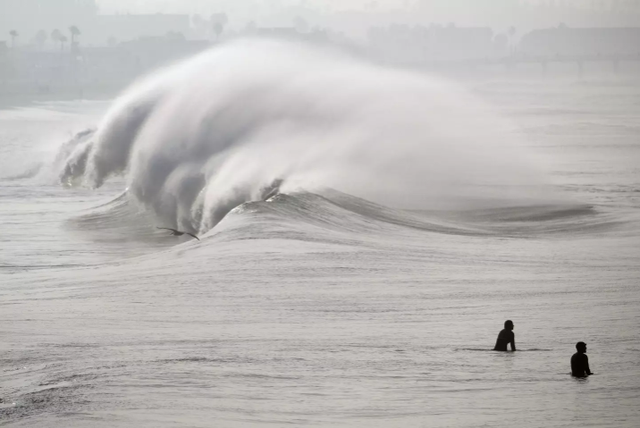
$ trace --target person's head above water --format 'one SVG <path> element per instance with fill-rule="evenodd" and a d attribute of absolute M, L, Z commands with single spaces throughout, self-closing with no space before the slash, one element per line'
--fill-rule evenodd
<path fill-rule="evenodd" d="M 513 322 L 510 320 L 506 320 L 504 324 L 504 328 L 509 330 L 513 330 L 514 326 Z"/>
<path fill-rule="evenodd" d="M 581 353 L 585 353 L 587 349 L 587 347 L 586 343 L 582 342 L 578 342 L 576 345 L 576 347 L 577 351 Z"/>

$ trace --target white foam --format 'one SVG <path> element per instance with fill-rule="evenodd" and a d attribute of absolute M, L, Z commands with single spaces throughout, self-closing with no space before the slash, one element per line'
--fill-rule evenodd
<path fill-rule="evenodd" d="M 218 47 L 178 65 L 166 69 L 134 85 L 114 104 L 91 143 L 86 163 L 73 174 L 83 174 L 86 184 L 99 187 L 110 175 L 127 171 L 131 194 L 153 212 L 163 224 L 203 233 L 238 203 L 257 198 L 263 188 L 277 178 L 285 178 L 284 189 L 330 187 L 388 205 L 415 208 L 463 207 L 492 204 L 516 205 L 535 196 L 542 179 L 518 141 L 509 132 L 509 125 L 487 106 L 454 85 L 432 77 L 379 67 L 333 52 L 299 44 L 262 40 L 243 40 Z M 68 163 L 78 163 L 79 154 L 70 156 Z"/>

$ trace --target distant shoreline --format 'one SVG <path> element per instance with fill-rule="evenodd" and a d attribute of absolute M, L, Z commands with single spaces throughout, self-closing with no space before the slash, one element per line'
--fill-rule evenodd
<path fill-rule="evenodd" d="M 598 72 L 581 76 L 576 73 L 567 72 L 566 67 L 558 67 L 557 73 L 551 71 L 547 74 L 534 70 L 536 67 L 522 67 L 520 72 L 497 66 L 492 70 L 485 70 L 481 73 L 469 74 L 468 70 L 457 73 L 450 70 L 430 70 L 407 66 L 401 67 L 392 65 L 392 68 L 398 68 L 430 76 L 441 77 L 455 81 L 464 86 L 501 81 L 512 83 L 520 82 L 524 83 L 545 85 L 559 83 L 586 84 L 608 86 L 618 86 L 637 85 L 640 80 L 640 66 L 636 71 L 618 74 Z M 90 87 L 64 86 L 54 87 L 47 91 L 39 91 L 33 84 L 24 82 L 8 82 L 0 83 L 0 109 L 7 109 L 27 107 L 37 103 L 60 101 L 107 101 L 115 98 L 137 79 L 132 79 L 127 81 L 113 82 Z"/>
<path fill-rule="evenodd" d="M 9 109 L 14 108 L 27 107 L 37 103 L 57 101 L 79 101 L 83 100 L 98 101 L 106 101 L 114 98 L 123 91 L 126 85 L 119 85 L 112 87 L 105 87 L 94 89 L 85 89 L 81 90 L 73 89 L 64 90 L 41 93 L 33 91 L 21 92 L 14 91 L 12 92 L 5 92 L 0 87 L 0 109 Z"/>

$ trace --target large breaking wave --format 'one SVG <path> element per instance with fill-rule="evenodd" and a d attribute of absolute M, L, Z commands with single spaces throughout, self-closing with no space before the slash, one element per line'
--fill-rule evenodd
<path fill-rule="evenodd" d="M 194 232 L 208 231 L 232 209 L 244 202 L 266 197 L 275 186 L 281 190 L 331 188 L 390 206 L 415 209 L 476 208 L 535 204 L 550 196 L 528 153 L 509 131 L 509 124 L 478 100 L 448 82 L 417 74 L 383 68 L 315 47 L 275 41 L 245 40 L 218 47 L 136 83 L 116 101 L 96 131 L 80 135 L 64 148 L 60 179 L 67 184 L 83 184 L 99 187 L 113 174 L 126 174 L 129 193 L 163 224 Z"/>

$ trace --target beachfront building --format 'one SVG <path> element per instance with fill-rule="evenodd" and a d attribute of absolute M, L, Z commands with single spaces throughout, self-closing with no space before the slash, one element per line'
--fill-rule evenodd
<path fill-rule="evenodd" d="M 557 28 L 534 30 L 522 38 L 519 49 L 522 54 L 534 56 L 554 56 L 558 55 L 573 56 L 594 56 L 601 55 L 605 56 L 618 55 L 626 56 L 640 54 L 640 28 L 569 28 L 562 25 Z"/>
<path fill-rule="evenodd" d="M 371 27 L 368 33 L 368 43 L 370 52 L 373 56 L 394 64 L 412 64 L 417 65 L 435 61 L 444 62 L 479 59 L 505 55 L 509 52 L 506 36 L 495 36 L 490 28 L 478 27 L 458 27 L 452 24 L 447 26 L 436 25 L 411 27 L 407 25 L 394 24 L 388 27 Z"/>
<path fill-rule="evenodd" d="M 91 39 L 102 41 L 102 45 L 115 41 L 129 41 L 149 37 L 161 37 L 173 34 L 179 34 L 183 36 L 188 36 L 190 29 L 190 20 L 189 15 L 173 14 L 124 14 L 120 15 L 100 15 L 97 17 L 96 28 L 90 29 Z"/>

